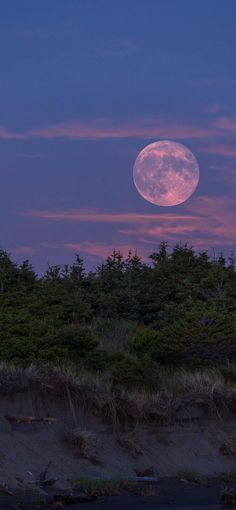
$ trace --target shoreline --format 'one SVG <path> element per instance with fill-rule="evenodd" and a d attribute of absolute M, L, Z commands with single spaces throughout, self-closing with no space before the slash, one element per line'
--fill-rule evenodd
<path fill-rule="evenodd" d="M 40 507 L 43 510 L 47 508 L 72 508 L 76 510 L 80 508 L 82 503 L 84 509 L 89 510 L 104 510 L 107 508 L 114 510 L 147 510 L 151 509 L 164 510 L 178 510 L 183 509 L 188 510 L 219 510 L 223 506 L 226 508 L 231 508 L 236 506 L 227 505 L 223 504 L 221 499 L 222 495 L 226 490 L 236 495 L 236 483 L 226 483 L 218 478 L 207 478 L 207 485 L 203 485 L 192 482 L 188 482 L 174 478 L 162 478 L 158 482 L 152 483 L 138 484 L 138 490 L 134 492 L 129 492 L 125 491 L 119 495 L 115 496 L 108 496 L 86 500 L 86 493 L 82 494 L 75 490 L 72 491 L 49 488 L 38 493 L 17 492 L 9 495 L 0 493 L 0 509 L 15 508 L 23 508 L 27 510 L 33 510 Z M 148 489 L 148 484 L 150 491 L 145 494 L 142 490 L 143 488 Z M 155 495 L 153 489 L 155 489 Z"/>

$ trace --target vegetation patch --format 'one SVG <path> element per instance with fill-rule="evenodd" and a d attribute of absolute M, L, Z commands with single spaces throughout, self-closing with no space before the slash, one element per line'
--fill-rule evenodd
<path fill-rule="evenodd" d="M 99 464 L 99 461 L 97 457 L 96 444 L 97 446 L 97 439 L 95 434 L 89 431 L 76 429 L 72 431 L 68 431 L 63 434 L 63 440 L 64 444 L 68 447 L 73 454 L 79 458 L 84 458 L 95 464 Z"/>
<path fill-rule="evenodd" d="M 196 483 L 200 484 L 207 485 L 207 482 L 205 478 L 201 476 L 199 472 L 197 470 L 190 468 L 184 468 L 180 470 L 179 470 L 177 474 L 177 477 L 182 480 L 189 482 Z"/>
<path fill-rule="evenodd" d="M 224 413 L 230 412 L 234 413 L 236 408 L 236 385 L 226 383 L 218 368 L 205 368 L 189 372 L 183 369 L 170 370 L 162 368 L 159 374 L 159 390 L 151 392 L 144 390 L 126 390 L 112 385 L 108 377 L 88 372 L 67 368 L 46 366 L 42 367 L 36 367 L 32 365 L 28 368 L 24 368 L 4 363 L 0 363 L 0 396 L 13 395 L 35 391 L 45 399 L 56 399 L 63 400 L 64 404 L 75 411 L 79 407 L 94 414 L 99 415 L 112 424 L 114 431 L 128 426 L 129 431 L 134 430 L 138 423 L 151 422 L 168 423 L 177 419 L 180 412 L 182 417 L 186 412 L 186 418 L 190 417 L 191 407 L 201 408 L 218 417 Z M 225 444 L 225 454 L 233 449 L 235 452 L 235 442 L 232 437 L 230 444 Z M 127 445 L 136 442 L 132 436 L 124 436 Z"/>
<path fill-rule="evenodd" d="M 99 478 L 89 478 L 83 477 L 72 480 L 72 485 L 78 490 L 87 494 L 98 497 L 111 496 L 116 496 L 120 494 L 124 491 L 134 491 L 137 484 L 133 480 L 124 478 L 103 479 Z"/>
<path fill-rule="evenodd" d="M 40 368 L 46 365 L 72 366 L 78 369 L 106 375 L 112 386 L 156 392 L 160 390 L 162 369 L 176 367 L 196 369 L 200 367 L 219 367 L 222 377 L 226 383 L 235 383 L 236 378 L 234 365 L 229 365 L 229 361 L 236 362 L 236 292 L 236 275 L 234 258 L 225 259 L 222 255 L 213 259 L 205 252 L 195 253 L 191 247 L 177 244 L 171 252 L 165 242 L 150 256 L 150 264 L 144 263 L 138 255 L 130 253 L 126 258 L 116 250 L 94 270 L 86 274 L 81 256 L 77 255 L 72 265 L 50 266 L 43 275 L 38 277 L 28 259 L 18 266 L 6 251 L 0 249 L 0 360 L 23 367 L 33 364 Z"/>

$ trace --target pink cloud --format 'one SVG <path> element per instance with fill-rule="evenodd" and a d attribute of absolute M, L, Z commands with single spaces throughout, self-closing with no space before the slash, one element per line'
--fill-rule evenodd
<path fill-rule="evenodd" d="M 199 140 L 214 139 L 234 133 L 236 130 L 236 123 L 235 119 L 224 117 L 220 117 L 199 123 L 183 121 L 178 122 L 159 117 L 157 118 L 151 118 L 137 119 L 132 121 L 123 120 L 117 121 L 113 119 L 104 118 L 88 120 L 80 120 L 63 122 L 31 129 L 21 133 L 8 130 L 0 126 L 0 139 L 5 140 L 41 138 L 49 139 L 54 138 L 63 138 L 83 140 L 94 140 L 111 139 L 134 138 L 150 139 L 154 138 L 159 139 L 171 138 L 176 139 L 195 139 Z"/>
<path fill-rule="evenodd" d="M 132 122 L 123 121 L 119 123 L 106 119 L 98 119 L 85 122 L 78 121 L 62 123 L 31 130 L 29 134 L 33 137 L 48 138 L 62 137 L 66 138 L 86 140 L 90 140 L 126 138 L 151 138 L 202 139 L 207 137 L 216 136 L 219 132 L 212 126 L 196 126 L 182 122 L 178 123 L 170 121 L 165 121 L 161 119 L 143 119 Z"/>
<path fill-rule="evenodd" d="M 121 223 L 138 224 L 161 220 L 166 222 L 173 219 L 176 221 L 180 220 L 184 217 L 175 213 L 171 214 L 170 213 L 164 214 L 163 213 L 157 214 L 127 213 L 121 213 L 103 212 L 91 209 L 76 209 L 74 210 L 48 211 L 49 210 L 30 210 L 22 212 L 25 215 L 55 221 L 83 222 L 102 223 Z M 195 218 L 191 216 L 186 217 L 190 220 Z"/>
<path fill-rule="evenodd" d="M 111 243 L 95 242 L 82 241 L 84 242 L 65 243 L 63 246 L 67 249 L 71 250 L 74 252 L 79 252 L 94 257 L 105 258 L 110 255 L 114 249 L 119 250 L 126 257 L 131 249 L 134 254 L 137 249 L 137 246 L 133 246 L 131 243 L 123 244 L 118 242 L 113 244 Z M 147 254 L 142 247 L 138 249 L 138 253 L 142 258 L 147 259 Z"/>
<path fill-rule="evenodd" d="M 185 240 L 194 244 L 195 247 L 202 247 L 230 245 L 236 245 L 235 227 L 236 215 L 236 209 L 234 199 L 227 197 L 220 197 L 200 196 L 185 204 L 185 211 L 191 214 L 191 219 L 183 214 L 181 220 L 173 221 L 169 221 L 168 224 L 153 225 L 144 230 L 142 229 L 138 232 L 143 235 L 143 240 L 148 239 L 163 239 L 171 241 L 178 241 Z"/>
<path fill-rule="evenodd" d="M 207 124 L 198 126 L 184 122 L 169 121 L 158 118 L 137 119 L 132 122 L 126 121 L 117 121 L 109 119 L 98 119 L 86 121 L 69 121 L 36 128 L 20 133 L 7 130 L 4 127 L 0 127 L 0 139 L 7 140 L 22 139 L 43 138 L 47 139 L 54 138 L 63 138 L 85 140 L 117 139 L 122 138 L 141 138 L 145 139 L 154 138 L 197 139 L 204 139 L 208 137 L 218 136 L 219 132 L 215 127 Z"/>
<path fill-rule="evenodd" d="M 235 200 L 226 196 L 197 196 L 188 201 L 174 212 L 170 213 L 163 208 L 163 212 L 152 214 L 130 213 L 112 213 L 101 211 L 87 210 L 51 211 L 26 211 L 26 215 L 38 217 L 45 221 L 82 222 L 106 224 L 113 224 L 112 242 L 95 242 L 85 239 L 79 242 L 73 242 L 63 245 L 68 249 L 79 251 L 92 255 L 107 256 L 114 247 L 119 248 L 127 253 L 129 248 L 137 248 L 140 253 L 147 256 L 151 245 L 156 246 L 163 240 L 173 243 L 181 241 L 190 243 L 197 248 L 207 248 L 211 246 L 236 246 L 235 232 L 236 210 Z M 119 227 L 123 224 L 124 228 Z"/>
<path fill-rule="evenodd" d="M 236 157 L 236 149 L 235 147 L 231 147 L 225 144 L 215 143 L 214 144 L 203 147 L 197 150 L 203 153 L 216 154 L 226 157 Z"/>
<path fill-rule="evenodd" d="M 28 135 L 24 133 L 19 133 L 10 131 L 5 128 L 0 126 L 0 139 L 3 140 L 23 140 L 28 138 Z"/>
<path fill-rule="evenodd" d="M 215 122 L 216 127 L 217 127 L 228 132 L 231 132 L 236 133 L 236 119 L 222 116 L 222 117 L 217 118 Z"/>
<path fill-rule="evenodd" d="M 30 255 L 34 253 L 34 252 L 33 248 L 32 248 L 28 246 L 20 246 L 22 247 L 18 247 L 11 250 L 12 253 L 17 254 L 21 254 Z"/>

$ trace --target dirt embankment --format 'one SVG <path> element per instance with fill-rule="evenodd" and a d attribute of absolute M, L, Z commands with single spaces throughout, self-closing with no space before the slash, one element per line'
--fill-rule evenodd
<path fill-rule="evenodd" d="M 66 486 L 69 480 L 81 477 L 131 477 L 144 474 L 161 477 L 166 476 L 179 476 L 181 472 L 194 471 L 204 476 L 218 476 L 224 473 L 230 473 L 235 469 L 236 455 L 235 402 L 230 389 L 231 400 L 220 401 L 220 393 L 210 396 L 195 394 L 194 398 L 173 400 L 164 395 L 141 402 L 141 397 L 118 393 L 110 393 L 98 387 L 79 384 L 62 374 L 55 373 L 43 378 L 37 374 L 22 374 L 22 381 L 14 380 L 15 374 L 8 374 L 5 380 L 1 372 L 0 380 L 0 483 L 6 483 L 10 488 L 20 484 L 33 484 L 48 465 L 47 476 L 51 479 L 58 479 L 57 485 Z"/>

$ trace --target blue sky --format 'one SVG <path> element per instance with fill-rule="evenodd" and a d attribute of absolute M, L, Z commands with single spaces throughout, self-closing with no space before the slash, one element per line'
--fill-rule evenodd
<path fill-rule="evenodd" d="M 236 41 L 235 29 L 236 5 L 235 0 L 209 0 L 194 2 L 178 0 L 54 0 L 37 2 L 12 0 L 1 4 L 0 33 L 0 201 L 1 213 L 0 218 L 1 246 L 19 260 L 29 257 L 40 272 L 49 263 L 70 262 L 77 250 L 85 259 L 87 267 L 91 267 L 115 247 L 127 252 L 128 248 L 136 249 L 145 257 L 154 250 L 162 239 L 171 243 L 187 241 L 198 249 L 232 250 L 236 248 L 234 233 L 236 177 Z M 138 153 L 146 144 L 163 139 L 169 139 L 185 144 L 195 155 L 199 162 L 201 178 L 197 191 L 187 202 L 178 206 L 165 208 L 149 204 L 138 195 L 133 183 L 132 168 Z"/>

